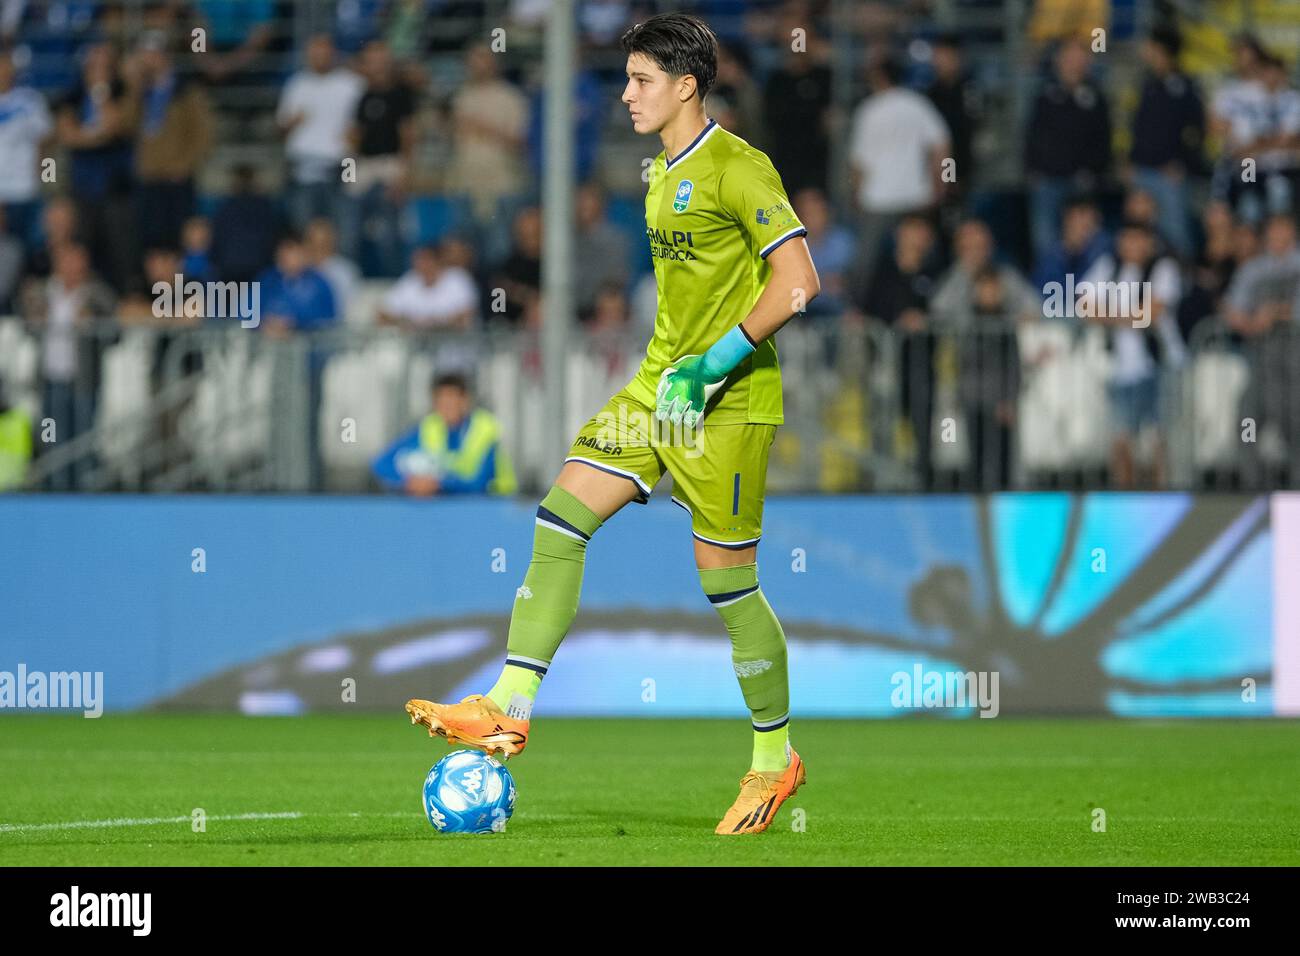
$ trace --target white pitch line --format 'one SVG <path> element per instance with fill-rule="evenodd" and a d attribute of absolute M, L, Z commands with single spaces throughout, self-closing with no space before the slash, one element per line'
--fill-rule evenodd
<path fill-rule="evenodd" d="M 0 834 L 7 833 L 94 829 L 185 823 L 193 821 L 191 814 L 173 817 L 125 818 L 47 823 L 0 824 Z M 405 812 L 370 813 L 350 812 L 312 814 L 293 811 L 265 813 L 248 813 L 228 815 L 210 815 L 205 817 L 205 821 L 291 820 L 314 816 L 344 816 L 354 818 L 369 816 L 390 818 L 407 817 L 418 817 L 418 812 Z"/>

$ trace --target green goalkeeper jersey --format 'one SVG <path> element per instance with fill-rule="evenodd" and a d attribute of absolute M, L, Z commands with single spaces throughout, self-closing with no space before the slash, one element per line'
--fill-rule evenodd
<path fill-rule="evenodd" d="M 764 153 L 710 120 L 698 137 L 669 163 L 661 151 L 651 166 L 646 204 L 646 222 L 658 293 L 654 332 L 642 364 L 627 390 L 653 409 L 658 380 L 664 368 L 687 354 L 703 354 L 714 342 L 747 316 L 772 275 L 766 257 L 784 242 L 807 233 L 793 211 L 776 170 Z M 729 375 L 725 386 L 706 411 L 708 424 L 783 423 L 782 385 L 774 337 L 768 337 Z"/>

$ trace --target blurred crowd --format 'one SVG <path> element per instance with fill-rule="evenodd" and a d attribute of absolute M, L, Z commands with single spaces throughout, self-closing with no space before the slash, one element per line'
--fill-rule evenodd
<path fill-rule="evenodd" d="M 226 320 L 194 308 L 158 316 L 155 282 L 261 282 L 262 332 L 281 337 L 341 324 L 433 329 L 534 328 L 540 323 L 542 102 L 538 67 L 547 0 L 517 0 L 506 5 L 504 51 L 493 43 L 497 5 L 475 0 L 361 0 L 308 7 L 269 0 L 142 0 L 138 2 L 0 2 L 0 314 L 19 314 L 41 338 L 41 415 L 56 417 L 75 436 L 95 420 L 97 356 L 79 327 L 186 326 Z M 1142 281 L 1151 291 L 1145 332 L 1070 308 L 1064 320 L 1104 332 L 1113 433 L 1111 482 L 1162 486 L 1160 379 L 1214 329 L 1252 362 L 1287 362 L 1300 276 L 1295 220 L 1300 196 L 1300 96 L 1290 55 L 1245 32 L 1233 39 L 1230 65 L 1198 74 L 1185 70 L 1185 25 L 1171 12 L 1115 53 L 1095 53 L 1095 27 L 1108 25 L 1109 3 L 1034 3 L 1020 82 L 1028 91 L 1015 142 L 987 143 L 996 91 L 971 57 L 967 37 L 930 28 L 925 2 L 903 11 L 869 2 L 857 14 L 849 109 L 836 87 L 828 2 L 700 0 L 681 4 L 713 22 L 723 48 L 709 114 L 770 155 L 803 222 L 823 287 L 807 320 L 829 331 L 878 322 L 900 335 L 905 419 L 914 436 L 931 435 L 940 334 L 974 330 L 980 354 L 962 353 L 957 388 L 992 488 L 1009 483 L 1017 397 L 1038 356 L 1026 356 L 1017 332 L 1044 317 L 1050 290 L 1088 281 Z M 582 54 L 575 87 L 578 167 L 576 305 L 586 327 L 647 336 L 654 319 L 654 285 L 644 241 L 639 174 L 611 175 L 620 148 L 653 155 L 659 144 L 633 142 L 620 106 L 619 34 L 656 5 L 625 0 L 587 0 L 579 5 Z M 1015 187 L 989 183 L 983 169 L 1017 147 Z M 275 169 L 234 148 L 255 144 L 271 113 Z M 932 486 L 931 441 L 913 440 L 921 487 Z M 359 294 L 374 279 L 391 282 L 379 298 Z"/>

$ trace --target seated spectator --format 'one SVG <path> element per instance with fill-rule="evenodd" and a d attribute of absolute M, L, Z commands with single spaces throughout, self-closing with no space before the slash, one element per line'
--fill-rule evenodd
<path fill-rule="evenodd" d="M 275 266 L 265 271 L 259 278 L 260 288 L 261 327 L 272 337 L 284 338 L 295 332 L 310 332 L 330 326 L 338 319 L 332 292 L 326 278 L 310 266 L 304 246 L 295 234 L 287 234 L 277 245 Z"/>
<path fill-rule="evenodd" d="M 212 231 L 211 223 L 206 217 L 195 216 L 187 219 L 182 228 L 181 237 L 181 244 L 183 251 L 182 271 L 187 278 L 202 282 L 212 281 L 217 278 L 216 271 L 211 259 Z"/>
<path fill-rule="evenodd" d="M 994 239 L 986 223 L 977 219 L 968 219 L 959 226 L 954 239 L 957 260 L 938 280 L 930 306 L 935 321 L 967 329 L 976 315 L 975 278 L 991 270 L 998 279 L 997 286 L 1000 306 L 1016 321 L 1041 313 L 1041 297 L 1014 268 L 994 261 Z"/>
<path fill-rule="evenodd" d="M 513 244 L 510 254 L 491 281 L 493 289 L 502 289 L 505 294 L 501 306 L 501 316 L 512 325 L 526 324 L 526 313 L 536 314 L 540 296 L 541 274 L 541 216 L 538 207 L 527 207 L 516 215 L 513 225 Z M 493 313 L 497 312 L 497 299 L 493 298 Z"/>
<path fill-rule="evenodd" d="M 439 248 L 433 245 L 425 245 L 416 249 L 411 258 L 411 269 L 396 282 L 384 297 L 377 318 L 379 323 L 417 328 L 468 329 L 477 315 L 479 303 L 472 277 L 462 268 L 447 265 Z"/>
<path fill-rule="evenodd" d="M 1206 320 L 1212 321 L 1221 312 L 1223 296 L 1240 264 L 1252 258 L 1258 250 L 1258 238 L 1249 224 L 1237 222 L 1227 202 L 1215 201 L 1208 205 L 1203 216 L 1204 243 L 1193 268 L 1187 290 L 1179 304 L 1179 327 L 1185 341 L 1192 344 L 1196 327 Z"/>
<path fill-rule="evenodd" d="M 199 324 L 205 316 L 206 300 L 202 294 L 189 297 L 176 309 L 173 292 L 179 279 L 182 288 L 191 277 L 185 274 L 181 253 L 176 247 L 152 247 L 145 252 L 143 281 L 137 284 L 120 300 L 117 310 L 118 319 L 123 325 L 166 326 L 191 326 Z"/>
<path fill-rule="evenodd" d="M 1264 248 L 1262 254 L 1244 263 L 1238 268 L 1225 296 L 1226 318 L 1229 326 L 1249 339 L 1266 334 L 1276 325 L 1293 321 L 1293 305 L 1300 288 L 1300 251 L 1296 245 L 1296 226 L 1291 216 L 1279 214 L 1269 218 L 1264 234 Z"/>
<path fill-rule="evenodd" d="M 18 489 L 25 483 L 33 449 L 31 421 L 24 410 L 9 403 L 3 382 L 0 382 L 0 492 Z"/>
<path fill-rule="evenodd" d="M 626 236 L 607 219 L 604 192 L 596 183 L 587 183 L 578 188 L 576 199 L 576 230 L 574 260 L 582 266 L 574 271 L 574 296 L 579 318 L 588 318 L 595 307 L 598 291 L 607 284 L 625 285 L 628 280 L 629 250 Z"/>
<path fill-rule="evenodd" d="M 65 197 L 55 197 L 47 202 L 42 214 L 43 243 L 28 255 L 26 272 L 27 276 L 41 279 L 48 278 L 52 273 L 55 254 L 59 248 L 78 239 L 79 232 L 76 208 L 73 202 Z"/>
<path fill-rule="evenodd" d="M 791 199 L 798 219 L 808 229 L 807 239 L 810 253 L 816 266 L 821 284 L 821 293 L 807 305 L 808 315 L 840 318 L 846 306 L 847 282 L 854 255 L 854 241 L 852 233 L 848 228 L 834 220 L 830 205 L 821 189 L 810 187 L 799 190 Z"/>
<path fill-rule="evenodd" d="M 1181 365 L 1185 350 L 1175 319 L 1182 285 L 1178 266 L 1174 258 L 1159 255 L 1156 235 L 1148 222 L 1126 222 L 1118 233 L 1115 257 L 1108 254 L 1098 260 L 1079 284 L 1083 291 L 1076 313 L 1103 332 L 1110 363 L 1108 390 L 1112 420 L 1111 477 L 1113 488 L 1130 489 L 1137 486 L 1139 459 L 1149 468 L 1148 486 L 1153 489 L 1163 488 L 1165 466 L 1162 436 L 1161 371 Z M 1110 302 L 1120 303 L 1119 314 L 1111 314 Z M 1086 291 L 1094 292 L 1090 302 Z"/>
<path fill-rule="evenodd" d="M 280 230 L 280 220 L 274 202 L 258 188 L 256 169 L 247 163 L 233 167 L 233 191 L 220 203 L 213 217 L 211 260 L 220 281 L 251 281 L 271 265 L 274 259 L 276 239 Z"/>
<path fill-rule="evenodd" d="M 332 222 L 324 218 L 315 218 L 308 224 L 304 239 L 310 265 L 329 282 L 339 318 L 345 318 L 349 315 L 361 277 L 359 267 L 337 251 L 337 232 Z"/>
<path fill-rule="evenodd" d="M 412 495 L 427 496 L 442 494 L 513 494 L 517 489 L 515 475 L 501 436 L 500 424 L 494 415 L 482 407 L 475 408 L 467 379 L 459 373 L 447 373 L 436 376 L 432 384 L 433 411 L 418 425 L 378 456 L 373 463 L 374 474 L 386 487 L 403 490 Z"/>
<path fill-rule="evenodd" d="M 1019 280 L 1014 272 L 987 262 L 969 278 L 970 299 L 967 332 L 961 339 L 958 389 L 969 432 L 970 453 L 968 466 L 972 488 L 987 492 L 1008 489 L 1011 483 L 1013 429 L 1021 383 L 1021 366 L 1016 324 L 1024 318 L 1024 291 L 1029 288 L 1019 279 L 1022 289 L 1013 295 L 1008 290 L 1008 278 Z"/>
<path fill-rule="evenodd" d="M 1097 206 L 1091 200 L 1080 197 L 1068 201 L 1062 212 L 1061 238 L 1044 254 L 1037 257 L 1032 283 L 1041 295 L 1046 295 L 1045 290 L 1052 284 L 1065 286 L 1069 275 L 1081 278 L 1100 257 L 1110 250 L 1110 237 L 1102 228 L 1102 218 Z"/>

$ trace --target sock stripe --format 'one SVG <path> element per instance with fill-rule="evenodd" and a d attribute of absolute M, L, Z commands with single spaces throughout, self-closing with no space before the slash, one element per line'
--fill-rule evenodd
<path fill-rule="evenodd" d="M 590 535 L 544 506 L 538 505 L 536 523 L 542 526 L 585 542 L 590 541 Z"/>
<path fill-rule="evenodd" d="M 533 671 L 538 673 L 544 677 L 547 672 L 549 664 L 543 661 L 517 655 L 509 654 L 506 659 L 506 664 Z"/>
<path fill-rule="evenodd" d="M 756 584 L 751 587 L 733 591 L 706 595 L 711 603 L 717 607 L 727 606 L 759 590 L 759 585 Z"/>
<path fill-rule="evenodd" d="M 773 721 L 766 721 L 762 722 L 756 721 L 752 722 L 753 729 L 757 732 L 765 732 L 777 730 L 785 726 L 789 723 L 789 715 L 788 713 Z"/>

